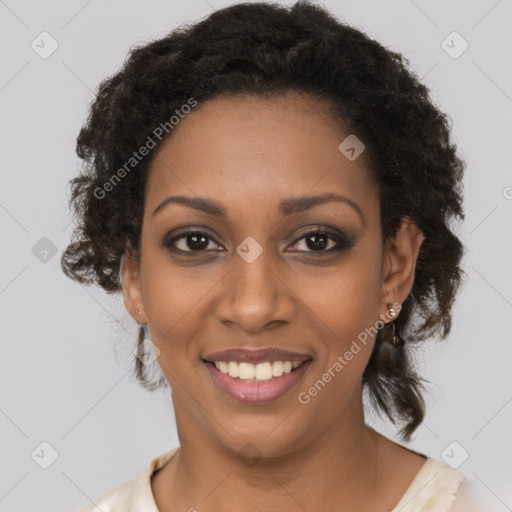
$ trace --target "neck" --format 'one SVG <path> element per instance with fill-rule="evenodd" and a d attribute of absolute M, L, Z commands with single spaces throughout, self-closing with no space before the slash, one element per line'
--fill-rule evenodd
<path fill-rule="evenodd" d="M 340 421 L 308 444 L 279 456 L 243 458 L 205 432 L 192 421 L 184 423 L 180 419 L 181 408 L 175 403 L 176 416 L 180 441 L 180 449 L 163 471 L 153 488 L 158 508 L 163 512 L 174 510 L 199 510 L 203 512 L 223 510 L 249 509 L 256 511 L 272 508 L 285 512 L 294 511 L 301 507 L 306 510 L 336 510 L 342 502 L 346 511 L 366 509 L 372 503 L 371 496 L 375 495 L 378 478 L 379 443 L 381 436 L 365 425 L 362 404 L 356 414 L 352 408 L 350 414 L 340 415 Z"/>

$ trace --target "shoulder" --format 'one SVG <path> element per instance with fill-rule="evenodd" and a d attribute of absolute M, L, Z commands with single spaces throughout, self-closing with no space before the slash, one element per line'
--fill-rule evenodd
<path fill-rule="evenodd" d="M 466 477 L 460 488 L 453 506 L 450 512 L 484 512 L 492 509 L 492 506 L 489 500 L 490 497 L 488 489 L 484 488 L 475 480 Z"/>
<path fill-rule="evenodd" d="M 126 512 L 129 510 L 143 510 L 146 512 L 158 512 L 151 489 L 151 478 L 152 474 L 166 464 L 179 449 L 179 447 L 153 458 L 144 468 L 140 474 L 135 478 L 119 486 L 105 494 L 76 512 L 97 512 L 99 509 L 102 512 Z"/>
<path fill-rule="evenodd" d="M 465 478 L 462 474 L 447 464 L 434 458 L 427 457 L 425 463 L 414 479 L 398 504 L 392 512 L 452 512 L 452 506 L 454 503 L 459 489 Z"/>
<path fill-rule="evenodd" d="M 414 479 L 399 503 L 392 512 L 485 512 L 493 509 L 489 499 L 489 492 L 475 480 L 467 477 L 447 464 L 434 458 L 427 457 L 426 462 Z"/>
<path fill-rule="evenodd" d="M 130 481 L 125 483 L 92 502 L 84 508 L 81 509 L 77 512 L 97 512 L 99 508 L 103 512 L 114 512 L 127 511 L 128 509 L 129 500 L 135 480 Z"/>

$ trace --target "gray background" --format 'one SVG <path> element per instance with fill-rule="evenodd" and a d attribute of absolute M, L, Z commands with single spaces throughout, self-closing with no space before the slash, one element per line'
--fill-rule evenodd
<path fill-rule="evenodd" d="M 0 0 L 0 170 L 1 174 L 0 201 L 1 256 L 0 283 L 0 511 L 73 511 L 136 476 L 150 459 L 178 445 L 170 397 L 163 392 L 153 394 L 140 390 L 130 375 L 136 331 L 118 296 L 108 296 L 99 289 L 86 288 L 67 279 L 60 271 L 59 258 L 71 234 L 71 219 L 67 206 L 67 181 L 77 173 L 80 163 L 74 152 L 76 137 L 98 82 L 118 69 L 131 45 L 163 35 L 179 24 L 194 21 L 231 2 L 196 0 L 186 2 L 89 0 L 54 1 Z M 463 448 L 470 455 L 458 470 L 477 483 L 496 512 L 512 509 L 512 346 L 510 321 L 512 317 L 512 184 L 511 161 L 512 77 L 510 61 L 512 8 L 511 1 L 359 1 L 323 2 L 332 12 L 405 56 L 431 90 L 434 98 L 453 120 L 453 136 L 468 166 L 465 181 L 467 222 L 458 232 L 468 250 L 464 265 L 468 277 L 456 304 L 453 331 L 444 343 L 429 342 L 418 356 L 419 371 L 431 381 L 427 417 L 409 446 L 439 460 L 452 441 L 459 443 L 451 454 L 459 458 Z M 49 32 L 60 46 L 51 56 L 44 60 L 30 46 L 43 30 Z M 441 47 L 442 41 L 455 30 L 470 44 L 459 58 L 452 58 Z M 46 440 L 59 455 L 49 469 L 42 469 L 30 455 Z M 399 441 L 392 426 L 370 415 L 367 421 L 390 438 Z M 41 252 L 55 246 L 56 254 Z"/>

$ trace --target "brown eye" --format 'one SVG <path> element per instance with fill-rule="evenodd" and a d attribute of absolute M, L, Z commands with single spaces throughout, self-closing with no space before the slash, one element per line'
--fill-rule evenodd
<path fill-rule="evenodd" d="M 313 230 L 300 237 L 291 247 L 295 249 L 303 239 L 306 250 L 299 249 L 299 252 L 315 252 L 321 255 L 350 248 L 354 244 L 344 236 L 341 236 L 337 234 L 318 230 Z M 329 246 L 329 241 L 332 244 Z"/>
<path fill-rule="evenodd" d="M 314 233 L 301 238 L 306 242 L 306 246 L 313 251 L 321 251 L 326 249 L 329 245 L 329 241 L 333 242 L 331 238 L 323 234 L 319 233 Z"/>
<path fill-rule="evenodd" d="M 318 253 L 315 255 L 322 256 L 350 248 L 355 244 L 344 235 L 316 229 L 307 232 L 291 245 L 291 249 L 299 252 L 312 253 Z M 164 240 L 163 244 L 167 249 L 175 252 L 188 254 L 213 251 L 219 251 L 221 246 L 216 243 L 211 236 L 202 231 L 187 231 L 175 236 Z M 303 240 L 303 249 L 297 249 L 297 248 Z M 211 244 L 217 245 L 217 249 L 210 247 Z"/>
<path fill-rule="evenodd" d="M 164 245 L 168 248 L 183 252 L 204 252 L 213 240 L 208 234 L 198 231 L 189 231 L 183 233 L 164 242 Z"/>

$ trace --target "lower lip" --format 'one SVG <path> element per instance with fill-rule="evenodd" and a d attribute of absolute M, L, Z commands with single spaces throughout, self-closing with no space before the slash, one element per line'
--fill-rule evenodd
<path fill-rule="evenodd" d="M 270 380 L 261 382 L 249 381 L 244 381 L 237 378 L 233 378 L 217 369 L 213 362 L 207 362 L 205 363 L 216 384 L 225 392 L 233 398 L 241 402 L 253 404 L 266 403 L 276 400 L 292 389 L 302 377 L 309 367 L 312 361 L 308 360 L 294 370 L 279 377 L 275 377 Z"/>

